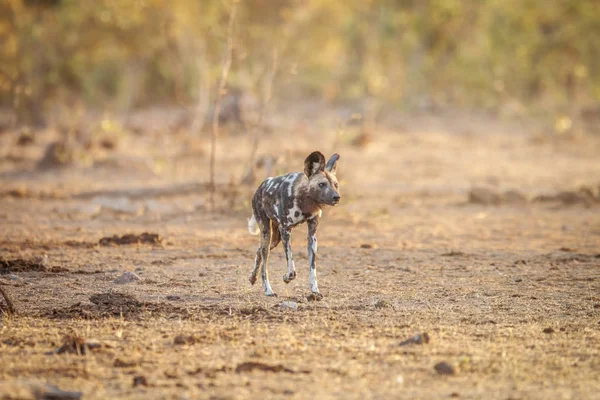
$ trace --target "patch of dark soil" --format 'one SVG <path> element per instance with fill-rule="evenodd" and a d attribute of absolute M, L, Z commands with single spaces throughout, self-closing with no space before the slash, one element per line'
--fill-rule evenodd
<path fill-rule="evenodd" d="M 474 204 L 490 205 L 513 204 L 523 204 L 528 202 L 527 197 L 518 191 L 512 190 L 504 192 L 497 192 L 489 188 L 475 187 L 470 190 L 468 198 L 468 202 Z"/>
<path fill-rule="evenodd" d="M 43 265 L 44 261 L 17 259 L 7 260 L 9 259 L 0 259 L 0 274 L 6 274 L 16 272 L 34 272 L 45 271 L 48 269 Z"/>
<path fill-rule="evenodd" d="M 236 312 L 240 314 L 245 316 L 256 315 L 268 315 L 270 314 L 269 310 L 263 307 L 259 306 L 255 306 L 253 307 L 241 308 L 237 310 L 231 310 L 232 312 Z"/>
<path fill-rule="evenodd" d="M 133 381 L 133 387 L 142 386 L 148 386 L 148 382 L 146 377 L 144 376 L 134 376 Z"/>
<path fill-rule="evenodd" d="M 280 364 L 275 365 L 271 365 L 259 362 L 249 361 L 251 362 L 244 362 L 238 365 L 235 369 L 235 373 L 241 373 L 250 372 L 256 370 L 268 372 L 273 372 L 278 373 L 282 372 L 291 373 L 295 373 L 297 372 Z"/>
<path fill-rule="evenodd" d="M 96 243 L 85 242 L 81 241 L 72 240 L 68 240 L 64 242 L 63 241 L 63 245 L 74 248 L 92 248 L 96 246 Z"/>
<path fill-rule="evenodd" d="M 105 237 L 99 240 L 99 244 L 105 246 L 112 246 L 138 244 L 149 244 L 154 245 L 161 244 L 163 240 L 158 234 L 150 233 L 143 233 L 139 235 L 132 234 L 128 234 L 121 236 L 114 235 L 111 237 Z"/>
<path fill-rule="evenodd" d="M 88 271 L 79 269 L 81 270 L 77 270 L 70 272 L 73 274 L 79 274 L 86 275 L 99 274 L 104 272 L 100 270 L 98 270 Z"/>
<path fill-rule="evenodd" d="M 95 294 L 90 297 L 90 302 L 79 302 L 65 308 L 55 309 L 42 312 L 41 316 L 54 319 L 100 319 L 110 317 L 121 317 L 127 319 L 145 318 L 151 314 L 153 318 L 158 315 L 168 318 L 183 319 L 206 318 L 211 319 L 230 318 L 235 316 L 247 319 L 259 319 L 263 320 L 278 319 L 278 315 L 261 306 L 235 308 L 222 304 L 200 304 L 189 307 L 173 305 L 169 302 L 151 302 L 141 301 L 130 295 L 121 293 L 112 292 Z"/>
<path fill-rule="evenodd" d="M 179 335 L 174 338 L 174 344 L 177 345 L 187 345 L 194 344 L 198 342 L 199 342 L 199 338 L 193 335 Z"/>
<path fill-rule="evenodd" d="M 575 191 L 562 191 L 555 194 L 547 195 L 542 195 L 536 196 L 532 201 L 546 203 L 548 202 L 559 203 L 566 206 L 573 205 L 578 205 L 591 206 L 600 203 L 600 194 L 589 187 L 582 187 Z"/>
<path fill-rule="evenodd" d="M 128 361 L 118 358 L 114 361 L 113 365 L 114 367 L 119 368 L 129 368 L 137 366 L 139 363 L 136 361 Z"/>
<path fill-rule="evenodd" d="M 463 252 L 459 251 L 456 251 L 452 250 L 452 251 L 445 253 L 441 254 L 441 256 L 446 257 L 454 257 L 467 256 L 467 254 Z"/>
<path fill-rule="evenodd" d="M 53 266 L 55 267 L 51 267 L 49 271 L 53 273 L 56 273 L 69 272 L 69 269 L 59 266 Z"/>
<path fill-rule="evenodd" d="M 119 293 L 101 293 L 90 296 L 90 301 L 100 307 L 139 307 L 143 304 L 134 297 L 130 295 Z"/>

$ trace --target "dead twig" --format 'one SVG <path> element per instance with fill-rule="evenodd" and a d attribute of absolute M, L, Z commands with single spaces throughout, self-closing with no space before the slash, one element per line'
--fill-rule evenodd
<path fill-rule="evenodd" d="M 233 34 L 234 22 L 236 17 L 238 0 L 233 0 L 230 11 L 226 43 L 227 43 L 222 65 L 221 75 L 218 87 L 212 123 L 211 141 L 210 164 L 209 168 L 210 172 L 210 201 L 211 209 L 214 209 L 215 177 L 215 170 L 216 148 L 219 131 L 219 120 L 222 98 L 224 94 L 228 76 L 232 60 L 233 46 Z"/>
<path fill-rule="evenodd" d="M 3 297 L 5 300 L 7 304 L 7 307 L 9 314 L 15 314 L 16 312 L 16 310 L 13 303 L 8 294 L 0 284 L 0 293 Z"/>
<path fill-rule="evenodd" d="M 272 55 L 269 72 L 264 82 L 264 89 L 260 101 L 260 106 L 257 121 L 252 130 L 253 132 L 253 140 L 249 160 L 248 174 L 243 179 L 243 183 L 253 184 L 256 177 L 255 174 L 255 168 L 256 156 L 263 126 L 264 117 L 266 109 L 272 98 L 272 88 L 274 79 L 276 75 L 279 63 L 279 50 L 277 46 L 273 46 Z"/>

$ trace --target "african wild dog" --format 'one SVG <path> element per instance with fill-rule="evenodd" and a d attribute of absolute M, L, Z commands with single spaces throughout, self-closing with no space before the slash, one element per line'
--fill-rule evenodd
<path fill-rule="evenodd" d="M 256 283 L 259 266 L 265 295 L 276 296 L 269 283 L 267 266 L 270 250 L 274 248 L 282 241 L 287 262 L 288 271 L 283 277 L 284 282 L 288 283 L 296 277 L 295 267 L 292 257 L 290 238 L 292 228 L 306 221 L 308 226 L 308 241 L 309 283 L 312 299 L 320 300 L 322 296 L 318 289 L 315 257 L 317 250 L 316 232 L 322 212 L 322 205 L 336 206 L 340 200 L 336 172 L 339 155 L 334 153 L 326 164 L 322 152 L 315 151 L 304 160 L 304 173 L 292 173 L 268 179 L 261 183 L 254 195 L 252 202 L 253 214 L 248 223 L 250 234 L 261 235 L 261 244 L 256 253 L 255 263 L 249 279 L 251 284 Z"/>

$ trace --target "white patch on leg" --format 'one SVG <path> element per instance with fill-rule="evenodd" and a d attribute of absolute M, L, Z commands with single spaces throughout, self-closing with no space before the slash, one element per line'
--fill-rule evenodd
<path fill-rule="evenodd" d="M 319 291 L 317 281 L 317 277 L 316 268 L 310 268 L 309 275 L 309 285 L 311 292 L 316 293 L 320 292 Z"/>
<path fill-rule="evenodd" d="M 295 264 L 293 260 L 289 260 L 288 263 L 288 271 L 284 276 L 283 278 L 284 282 L 288 283 L 294 279 L 295 279 L 296 275 L 295 270 Z"/>
<path fill-rule="evenodd" d="M 314 254 L 316 254 L 318 249 L 317 240 L 317 239 L 314 235 L 312 238 L 312 250 Z"/>

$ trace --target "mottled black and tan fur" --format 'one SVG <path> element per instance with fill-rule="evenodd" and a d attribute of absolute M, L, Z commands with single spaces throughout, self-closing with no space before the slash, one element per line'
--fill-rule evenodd
<path fill-rule="evenodd" d="M 316 234 L 323 206 L 336 206 L 340 200 L 339 188 L 336 173 L 339 154 L 334 154 L 326 163 L 323 153 L 316 151 L 308 156 L 304 163 L 304 172 L 291 173 L 276 177 L 269 178 L 262 182 L 255 193 L 252 202 L 253 214 L 249 221 L 248 227 L 251 234 L 260 234 L 261 243 L 256 253 L 255 263 L 249 279 L 251 284 L 255 284 L 260 269 L 264 292 L 268 296 L 276 296 L 269 283 L 267 267 L 270 250 L 282 242 L 287 262 L 287 272 L 283 277 L 284 282 L 288 283 L 296 277 L 295 265 L 293 261 L 290 241 L 291 229 L 300 224 L 306 222 L 308 226 L 308 240 L 309 284 L 312 298 L 317 299 L 323 298 L 318 289 L 316 267 L 317 240 Z"/>

